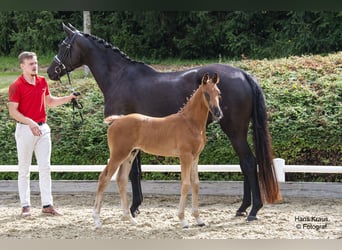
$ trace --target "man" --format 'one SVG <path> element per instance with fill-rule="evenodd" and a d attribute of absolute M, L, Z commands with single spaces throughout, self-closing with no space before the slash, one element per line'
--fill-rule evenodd
<path fill-rule="evenodd" d="M 34 151 L 38 166 L 40 194 L 41 192 L 42 213 L 49 215 L 62 215 L 53 207 L 53 198 L 51 192 L 51 180 L 50 167 L 51 145 L 50 128 L 46 122 L 46 106 L 53 107 L 64 104 L 77 97 L 72 94 L 62 97 L 55 97 L 50 94 L 46 79 L 38 74 L 38 64 L 37 55 L 33 52 L 28 52 L 24 51 L 18 56 L 22 74 L 9 86 L 9 101 L 8 106 L 10 116 L 17 121 L 15 133 L 15 138 L 17 147 L 18 165 L 18 186 L 20 201 L 22 207 L 21 216 L 31 216 L 30 209 L 30 167 Z"/>

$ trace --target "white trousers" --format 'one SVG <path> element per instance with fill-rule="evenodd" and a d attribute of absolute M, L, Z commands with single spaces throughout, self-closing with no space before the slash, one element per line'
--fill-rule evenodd
<path fill-rule="evenodd" d="M 17 148 L 18 162 L 18 187 L 21 206 L 31 206 L 30 197 L 30 168 L 34 151 L 37 162 L 39 175 L 39 183 L 42 206 L 53 205 L 53 200 L 51 192 L 51 176 L 50 172 L 51 144 L 50 127 L 46 123 L 40 126 L 42 132 L 42 136 L 34 136 L 31 131 L 28 125 L 17 123 L 16 127 L 15 136 Z"/>

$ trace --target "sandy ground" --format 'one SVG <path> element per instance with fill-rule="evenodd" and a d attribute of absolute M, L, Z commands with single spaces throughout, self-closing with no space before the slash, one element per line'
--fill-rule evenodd
<path fill-rule="evenodd" d="M 342 239 L 342 199 L 326 198 L 285 198 L 280 204 L 266 205 L 258 213 L 259 220 L 247 223 L 244 218 L 233 216 L 241 201 L 241 197 L 233 196 L 200 195 L 200 207 L 201 215 L 207 225 L 203 227 L 197 227 L 191 216 L 190 198 L 185 212 L 190 224 L 190 229 L 181 229 L 176 215 L 178 206 L 179 195 L 146 195 L 143 204 L 140 209 L 141 213 L 137 218 L 139 225 L 133 226 L 127 221 L 123 221 L 118 194 L 106 194 L 101 212 L 102 229 L 95 231 L 92 216 L 94 194 L 63 194 L 54 195 L 55 205 L 65 216 L 55 217 L 41 215 L 40 195 L 32 195 L 32 216 L 28 218 L 21 218 L 18 195 L 14 193 L 0 195 L 0 239 Z"/>

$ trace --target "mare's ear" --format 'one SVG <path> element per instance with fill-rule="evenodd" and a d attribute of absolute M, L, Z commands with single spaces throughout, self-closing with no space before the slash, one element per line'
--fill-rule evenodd
<path fill-rule="evenodd" d="M 72 36 L 74 32 L 67 26 L 63 23 L 63 29 L 66 33 L 68 37 L 71 37 Z"/>
<path fill-rule="evenodd" d="M 217 73 L 214 73 L 214 75 L 212 79 L 212 82 L 215 84 L 219 83 L 220 79 Z"/>
<path fill-rule="evenodd" d="M 75 32 L 79 32 L 74 26 L 69 23 L 68 22 L 68 27 Z"/>
<path fill-rule="evenodd" d="M 207 73 L 205 73 L 202 78 L 202 84 L 206 84 L 209 79 L 209 74 Z"/>

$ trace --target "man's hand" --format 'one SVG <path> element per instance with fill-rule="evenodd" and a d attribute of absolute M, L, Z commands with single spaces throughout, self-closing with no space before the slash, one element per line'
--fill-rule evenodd
<path fill-rule="evenodd" d="M 36 122 L 32 121 L 33 122 L 29 124 L 29 126 L 34 136 L 41 136 L 42 134 L 42 130 L 41 132 L 40 127 Z"/>

